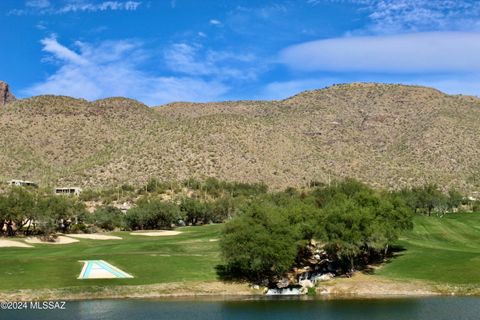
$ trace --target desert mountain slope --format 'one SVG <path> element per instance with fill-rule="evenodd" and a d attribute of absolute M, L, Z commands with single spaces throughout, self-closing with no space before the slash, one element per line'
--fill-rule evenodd
<path fill-rule="evenodd" d="M 28 178 L 45 184 L 95 186 L 114 185 L 120 183 L 142 183 L 152 176 L 165 180 L 212 176 L 222 179 L 253 182 L 262 181 L 276 188 L 304 185 L 313 180 L 326 182 L 332 178 L 353 177 L 376 186 L 393 187 L 434 182 L 468 191 L 480 191 L 480 99 L 463 96 L 450 96 L 430 88 L 411 86 L 359 83 L 333 86 L 325 89 L 304 92 L 282 101 L 238 101 L 214 103 L 177 103 L 151 108 L 131 99 L 113 98 L 91 102 L 61 96 L 40 96 L 11 102 L 0 110 L 0 179 Z"/>

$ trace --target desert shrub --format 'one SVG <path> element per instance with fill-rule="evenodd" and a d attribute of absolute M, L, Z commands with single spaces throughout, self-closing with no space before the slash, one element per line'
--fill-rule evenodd
<path fill-rule="evenodd" d="M 175 203 L 161 201 L 160 199 L 152 198 L 147 197 L 139 201 L 136 206 L 127 211 L 125 218 L 126 227 L 133 230 L 154 229 L 171 229 L 173 224 L 181 218 L 181 213 L 179 208 Z"/>
<path fill-rule="evenodd" d="M 94 233 L 96 232 L 96 228 L 88 225 L 84 223 L 79 223 L 72 225 L 70 228 L 70 233 L 74 233 L 72 234 L 79 233 Z"/>
<path fill-rule="evenodd" d="M 200 223 L 207 223 L 211 215 L 211 208 L 208 204 L 197 199 L 185 197 L 186 198 L 181 199 L 179 206 L 184 221 L 188 224 L 194 225 Z"/>
<path fill-rule="evenodd" d="M 79 197 L 80 200 L 85 201 L 97 201 L 101 199 L 101 193 L 98 191 L 96 191 L 91 189 L 87 189 L 82 191 Z"/>
<path fill-rule="evenodd" d="M 131 185 L 127 184 L 123 184 L 120 188 L 122 189 L 120 190 L 127 192 L 131 192 L 135 191 L 135 187 Z"/>
<path fill-rule="evenodd" d="M 90 217 L 91 223 L 100 228 L 105 230 L 112 231 L 116 229 L 116 228 L 120 228 L 124 227 L 124 215 L 120 209 L 110 206 L 102 206 L 104 207 L 97 208 L 94 213 Z"/>

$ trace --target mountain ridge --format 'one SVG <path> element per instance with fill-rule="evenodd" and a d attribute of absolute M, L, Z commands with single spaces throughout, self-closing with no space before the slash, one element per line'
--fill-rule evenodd
<path fill-rule="evenodd" d="M 123 98 L 110 98 L 89 102 L 85 100 L 58 96 L 43 96 L 17 100 L 0 109 L 0 130 L 5 133 L 0 139 L 0 179 L 26 178 L 50 185 L 77 185 L 93 188 L 127 183 L 140 184 L 153 177 L 163 180 L 175 180 L 213 176 L 221 179 L 250 182 L 264 182 L 276 189 L 309 184 L 312 180 L 325 182 L 346 177 L 355 178 L 377 187 L 395 188 L 432 182 L 470 192 L 480 190 L 480 141 L 477 134 L 480 128 L 480 99 L 466 96 L 452 96 L 428 87 L 370 83 L 339 84 L 319 90 L 305 91 L 283 100 L 265 101 L 254 100 L 199 103 L 179 102 L 150 108 L 135 100 Z"/>

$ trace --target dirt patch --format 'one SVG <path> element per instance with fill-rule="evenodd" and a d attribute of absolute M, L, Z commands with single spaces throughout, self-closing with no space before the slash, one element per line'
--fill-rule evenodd
<path fill-rule="evenodd" d="M 0 247 L 17 247 L 32 248 L 33 246 L 27 244 L 19 241 L 9 240 L 0 239 Z"/>
<path fill-rule="evenodd" d="M 438 291 L 428 284 L 423 282 L 403 280 L 405 281 L 396 281 L 377 276 L 367 275 L 360 273 L 356 273 L 352 278 L 334 278 L 333 280 L 320 284 L 317 289 L 317 293 L 324 295 L 341 296 L 381 297 L 384 296 L 425 296 L 438 294 Z"/>
<path fill-rule="evenodd" d="M 159 231 L 150 231 L 144 232 L 142 231 L 129 233 L 131 234 L 129 235 L 151 236 L 149 237 L 166 236 L 171 236 L 180 234 L 183 232 L 177 231 L 166 230 L 163 230 Z"/>
<path fill-rule="evenodd" d="M 49 289 L 29 290 L 27 289 L 8 292 L 0 291 L 0 300 L 20 301 L 45 300 L 85 300 L 102 298 L 107 299 L 142 298 L 180 298 L 184 297 L 188 299 L 202 297 L 216 299 L 224 299 L 228 296 L 233 297 L 249 296 L 263 293 L 259 290 L 254 290 L 244 283 L 226 283 L 215 281 L 211 282 L 180 282 L 132 286 L 128 285 L 116 286 L 107 286 L 103 287 L 95 286 L 95 290 L 89 287 Z"/>
<path fill-rule="evenodd" d="M 26 242 L 34 244 L 68 244 L 72 243 L 79 242 L 79 240 L 71 238 L 64 236 L 58 236 L 53 242 L 45 241 L 40 240 L 42 239 L 32 237 L 25 239 Z"/>
<path fill-rule="evenodd" d="M 122 238 L 117 236 L 108 235 L 100 234 L 69 234 L 68 237 L 83 239 L 103 240 L 122 240 Z"/>

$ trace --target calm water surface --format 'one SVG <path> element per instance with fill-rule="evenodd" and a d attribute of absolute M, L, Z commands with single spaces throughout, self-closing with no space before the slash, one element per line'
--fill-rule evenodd
<path fill-rule="evenodd" d="M 190 301 L 126 300 L 103 300 L 66 302 L 66 310 L 49 311 L 45 310 L 0 311 L 0 319 L 33 319 L 44 320 L 68 319 L 97 320 L 104 319 L 125 320 L 178 319 L 187 320 L 246 319 L 280 319 L 297 320 L 301 319 L 342 320 L 356 319 L 375 320 L 379 319 L 434 320 L 449 319 L 461 320 L 480 319 L 480 297 L 431 297 L 425 298 L 391 299 L 341 300 L 321 300 L 263 299 L 235 301 Z"/>

